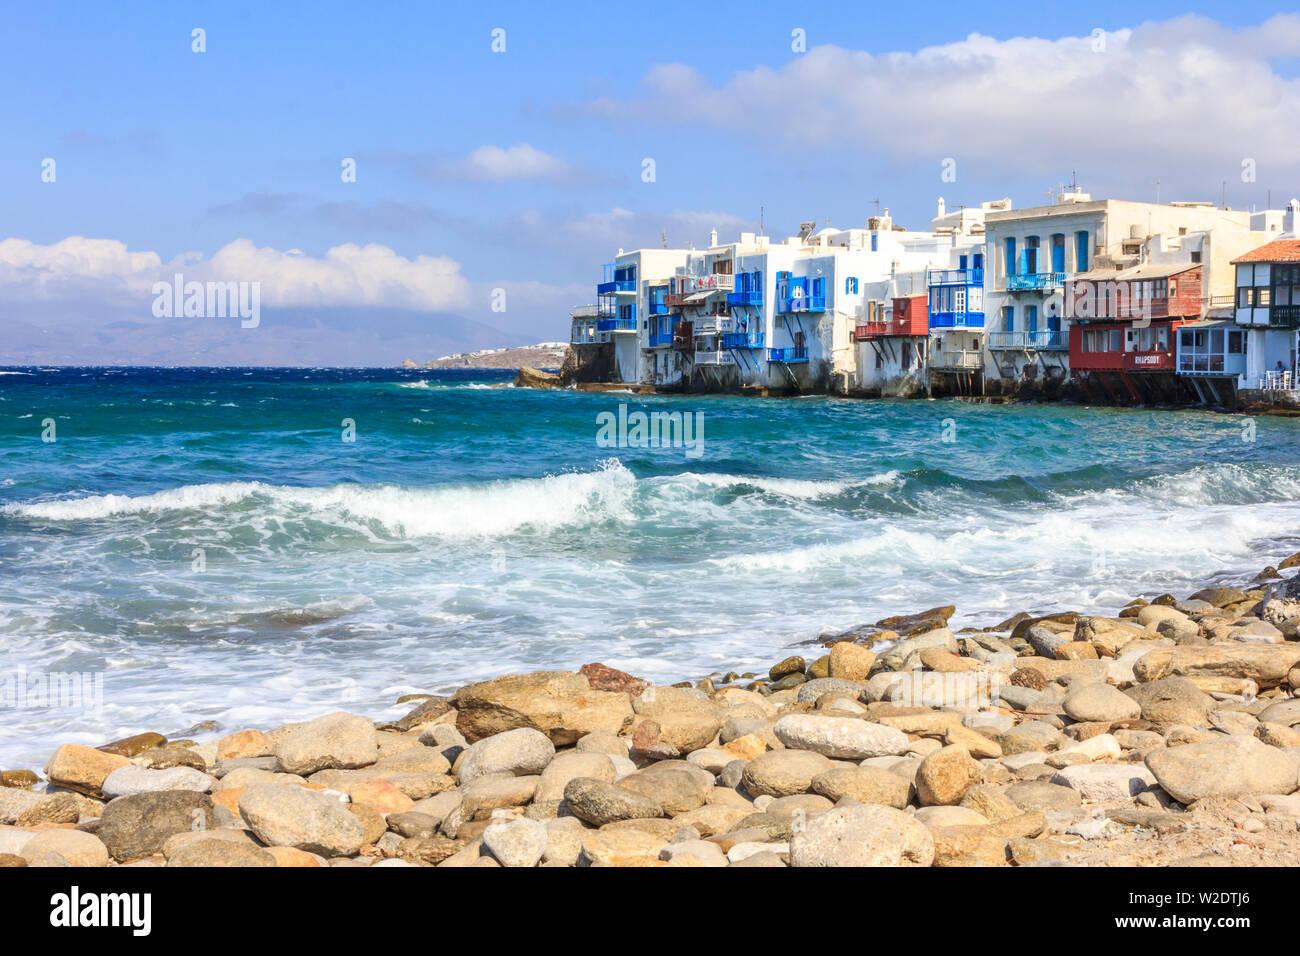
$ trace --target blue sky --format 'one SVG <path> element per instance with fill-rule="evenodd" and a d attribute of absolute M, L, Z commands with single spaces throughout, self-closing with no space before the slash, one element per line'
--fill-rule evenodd
<path fill-rule="evenodd" d="M 1298 191 L 1296 114 L 1300 21 L 1264 4 L 1095 3 L 1067 15 L 1042 2 L 952 5 L 657 3 L 187 4 L 171 3 L 10 5 L 0 40 L 0 68 L 7 76 L 0 237 L 30 244 L 0 251 L 0 320 L 12 328 L 0 360 L 170 361 L 207 336 L 214 361 L 296 361 L 304 342 L 277 338 L 276 307 L 289 327 L 314 328 L 311 359 L 389 364 L 445 349 L 566 338 L 568 306 L 591 300 L 601 263 L 620 245 L 703 243 L 712 225 L 725 237 L 756 226 L 762 204 L 769 234 L 791 232 L 802 218 L 859 226 L 881 201 L 903 225 L 924 229 L 939 194 L 952 206 L 1010 195 L 1017 206 L 1036 204 L 1074 171 L 1094 195 L 1149 199 L 1159 178 L 1162 198 L 1216 199 L 1225 179 L 1230 206 L 1278 205 Z M 172 348 L 130 331 L 153 320 L 137 283 L 185 256 L 195 274 L 215 274 L 212 258 L 237 239 L 270 253 L 254 269 L 232 253 L 222 259 L 270 286 L 258 345 L 206 320 L 168 320 Z M 345 243 L 391 250 L 379 289 L 303 292 L 304 279 L 272 281 L 289 249 L 314 259 Z M 100 247 L 83 248 L 70 267 L 56 244 L 75 236 L 118 243 L 161 262 L 123 267 Z M 958 182 L 940 182 L 939 163 L 956 157 Z M 357 182 L 339 179 L 344 157 L 357 160 Z M 494 287 L 509 293 L 504 314 L 489 308 Z M 56 159 L 57 182 L 41 183 L 41 162 Z M 1241 182 L 1242 158 L 1258 162 L 1255 181 Z M 191 52 L 193 28 L 206 31 L 206 53 Z M 505 29 L 505 53 L 490 50 L 494 28 Z M 806 53 L 791 50 L 794 29 L 806 31 Z M 655 182 L 640 179 L 646 157 L 656 161 Z M 99 337 L 68 336 L 67 328 L 96 329 Z M 1100 32 L 1106 49 L 1086 54 Z"/>

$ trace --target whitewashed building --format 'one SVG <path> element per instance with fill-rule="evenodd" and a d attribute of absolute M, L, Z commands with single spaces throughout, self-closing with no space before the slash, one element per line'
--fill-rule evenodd
<path fill-rule="evenodd" d="M 987 247 L 984 290 L 987 336 L 984 375 L 992 390 L 1011 390 L 1026 382 L 1063 383 L 1069 372 L 1069 320 L 1064 307 L 1064 289 L 1077 277 L 1099 269 L 1138 264 L 1146 239 L 1155 235 L 1178 237 L 1194 232 L 1250 232 L 1250 212 L 1219 209 L 1210 203 L 1184 202 L 1161 204 L 1115 200 L 1093 200 L 1088 194 L 1075 189 L 1059 194 L 1054 205 L 990 212 L 985 219 Z"/>

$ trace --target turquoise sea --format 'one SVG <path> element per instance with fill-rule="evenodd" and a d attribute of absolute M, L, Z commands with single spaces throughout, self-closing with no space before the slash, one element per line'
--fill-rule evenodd
<path fill-rule="evenodd" d="M 956 625 L 987 625 L 1021 610 L 1114 609 L 1136 594 L 1198 587 L 1213 577 L 1253 574 L 1279 553 L 1300 548 L 1300 420 L 1172 411 L 888 401 L 636 395 L 496 388 L 509 374 L 380 370 L 9 369 L 0 374 L 0 645 L 3 649 L 0 767 L 40 766 L 60 742 L 98 743 L 136 731 L 178 732 L 209 719 L 228 729 L 265 726 L 343 708 L 381 717 L 402 714 L 401 693 L 449 690 L 469 680 L 524 669 L 573 668 L 595 659 L 662 681 L 762 667 L 818 634 L 940 604 L 957 604 Z M 678 448 L 603 448 L 597 441 L 599 415 L 635 411 L 699 412 L 704 441 L 697 458 Z M 99 675 L 102 695 L 68 702 L 46 693 L 68 675 Z"/>

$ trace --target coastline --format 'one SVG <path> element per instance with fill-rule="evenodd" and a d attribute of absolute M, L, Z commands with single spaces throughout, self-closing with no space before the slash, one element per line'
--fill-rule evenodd
<path fill-rule="evenodd" d="M 406 695 L 412 712 L 389 723 L 340 712 L 270 729 L 194 728 L 171 739 L 150 730 L 98 748 L 64 744 L 43 772 L 6 770 L 0 790 L 0 861 L 10 865 L 469 865 L 921 865 L 1200 864 L 1227 858 L 1244 865 L 1300 864 L 1300 700 L 1300 552 L 1234 587 L 1216 583 L 1187 598 L 1150 594 L 1105 617 L 1066 612 L 1037 618 L 1021 612 L 989 628 L 950 630 L 951 606 L 904 614 L 817 639 L 815 651 L 775 662 L 767 673 L 729 673 L 660 686 L 595 662 L 573 672 L 543 671 L 476 682 L 445 697 Z"/>

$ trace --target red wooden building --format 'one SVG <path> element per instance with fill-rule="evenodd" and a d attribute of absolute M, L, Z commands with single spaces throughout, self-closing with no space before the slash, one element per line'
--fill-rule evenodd
<path fill-rule="evenodd" d="M 927 305 L 927 294 L 923 294 L 891 298 L 891 315 L 889 319 L 877 318 L 875 314 L 870 314 L 867 319 L 856 326 L 853 332 L 853 341 L 864 341 L 875 338 L 890 336 L 929 336 L 929 319 Z"/>
<path fill-rule="evenodd" d="M 1171 264 L 1144 264 L 1117 271 L 1097 271 L 1080 275 L 1067 285 L 1065 307 L 1069 325 L 1069 363 L 1072 374 L 1093 401 L 1146 403 L 1172 400 L 1177 397 L 1175 330 L 1182 324 L 1202 318 L 1204 305 L 1202 264 L 1182 262 Z"/>

